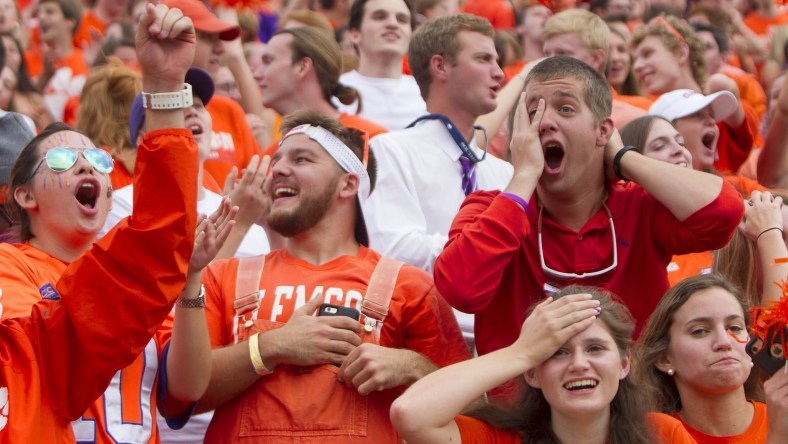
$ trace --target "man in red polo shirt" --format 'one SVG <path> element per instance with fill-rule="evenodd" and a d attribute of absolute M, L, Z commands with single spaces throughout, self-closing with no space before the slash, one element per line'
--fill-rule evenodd
<path fill-rule="evenodd" d="M 596 70 L 576 59 L 562 56 L 548 58 L 534 67 L 525 82 L 525 92 L 518 107 L 511 146 L 514 176 L 504 192 L 478 191 L 467 197 L 450 229 L 449 240 L 435 264 L 434 279 L 441 294 L 458 310 L 475 314 L 476 348 L 481 355 L 508 345 L 518 337 L 528 306 L 568 284 L 600 286 L 620 295 L 641 328 L 668 287 L 666 268 L 672 255 L 720 248 L 728 242 L 743 214 L 742 197 L 719 177 L 646 158 L 623 144 L 610 119 L 611 95 L 607 82 Z"/>

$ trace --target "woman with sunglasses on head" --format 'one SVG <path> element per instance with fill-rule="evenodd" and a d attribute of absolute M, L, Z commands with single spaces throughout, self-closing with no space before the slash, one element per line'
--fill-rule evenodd
<path fill-rule="evenodd" d="M 748 307 L 739 289 L 717 275 L 704 275 L 688 278 L 669 290 L 657 306 L 639 340 L 633 368 L 634 382 L 648 391 L 656 409 L 680 419 L 687 430 L 699 444 L 744 443 L 788 443 L 788 371 L 779 370 L 763 386 L 767 403 L 758 402 L 760 388 L 758 379 L 750 373 L 754 363 L 744 350 L 749 337 L 747 331 Z"/>
<path fill-rule="evenodd" d="M 663 414 L 648 414 L 639 390 L 629 379 L 634 320 L 625 306 L 606 291 L 593 287 L 571 286 L 535 306 L 523 324 L 519 338 L 512 345 L 473 359 L 439 369 L 413 384 L 392 406 L 391 417 L 398 431 L 409 444 L 457 443 L 627 443 L 689 443 L 693 442 L 677 421 Z M 524 377 L 527 384 L 518 403 L 510 406 L 486 406 L 473 411 L 467 416 L 461 414 L 470 404 L 490 390 L 510 380 Z"/>

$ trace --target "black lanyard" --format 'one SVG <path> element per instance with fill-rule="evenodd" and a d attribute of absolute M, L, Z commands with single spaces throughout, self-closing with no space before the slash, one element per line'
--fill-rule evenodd
<path fill-rule="evenodd" d="M 462 135 L 448 117 L 438 114 L 428 114 L 418 118 L 406 127 L 408 128 L 412 127 L 421 121 L 428 120 L 438 120 L 443 123 L 450 135 L 466 157 L 475 164 L 485 159 L 487 154 L 486 145 L 483 156 L 479 158 Z M 485 139 L 486 137 L 486 132 L 482 126 L 474 125 L 474 130 L 478 130 L 485 131 Z"/>

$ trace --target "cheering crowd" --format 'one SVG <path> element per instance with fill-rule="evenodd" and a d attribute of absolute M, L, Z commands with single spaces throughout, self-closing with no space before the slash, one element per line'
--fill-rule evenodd
<path fill-rule="evenodd" d="M 788 333 L 788 215 L 782 201 L 788 194 L 788 5 L 767 0 L 0 0 L 0 371 L 0 442 L 17 443 L 590 443 L 788 443 L 788 368 L 783 351 Z"/>

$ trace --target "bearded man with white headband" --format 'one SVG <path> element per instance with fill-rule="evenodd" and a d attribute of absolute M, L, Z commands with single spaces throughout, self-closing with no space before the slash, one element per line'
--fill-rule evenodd
<path fill-rule="evenodd" d="M 375 162 L 363 133 L 343 127 L 338 121 L 308 110 L 287 116 L 282 126 L 284 135 L 264 187 L 272 200 L 267 224 L 287 239 L 285 247 L 262 256 L 213 263 L 202 276 L 206 291 L 206 311 L 213 350 L 211 383 L 195 411 L 216 409 L 204 442 L 292 442 L 296 437 L 300 443 L 401 443 L 389 419 L 389 405 L 407 386 L 437 368 L 470 357 L 450 307 L 436 291 L 431 277 L 424 271 L 381 256 L 368 248 L 369 240 L 360 207 L 375 186 Z M 357 319 L 337 315 L 357 309 Z"/>

